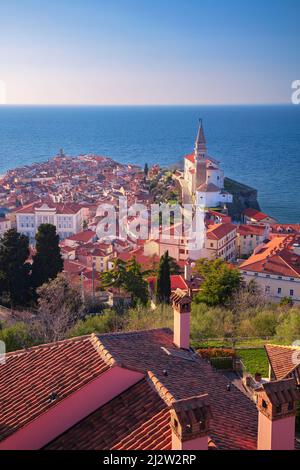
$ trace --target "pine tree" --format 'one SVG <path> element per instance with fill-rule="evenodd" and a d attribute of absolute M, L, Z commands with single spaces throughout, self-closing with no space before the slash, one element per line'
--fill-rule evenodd
<path fill-rule="evenodd" d="M 49 224 L 41 224 L 36 235 L 36 253 L 33 259 L 32 274 L 34 287 L 36 288 L 51 280 L 56 278 L 58 274 L 63 271 L 63 261 L 60 250 L 59 243 L 59 237 L 56 232 L 56 226 Z"/>
<path fill-rule="evenodd" d="M 120 291 L 123 286 L 124 288 L 126 281 L 126 263 L 120 259 L 116 258 L 114 261 L 114 265 L 112 270 L 108 271 L 102 273 L 100 277 L 102 287 L 107 288 L 111 287 L 116 288 Z"/>
<path fill-rule="evenodd" d="M 147 178 L 149 172 L 149 168 L 147 163 L 145 163 L 144 169 L 144 173 Z"/>
<path fill-rule="evenodd" d="M 30 265 L 26 262 L 29 256 L 29 241 L 27 236 L 18 233 L 14 228 L 6 232 L 0 240 L 0 295 L 7 296 L 9 301 L 12 306 L 17 305 L 25 305 L 30 298 Z"/>
<path fill-rule="evenodd" d="M 157 279 L 156 290 L 156 299 L 158 303 L 169 303 L 171 294 L 171 288 L 170 265 L 170 260 L 168 250 L 161 258 L 159 266 Z"/>

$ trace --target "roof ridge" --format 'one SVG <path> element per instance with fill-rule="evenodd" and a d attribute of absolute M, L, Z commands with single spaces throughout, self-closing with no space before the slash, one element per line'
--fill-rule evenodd
<path fill-rule="evenodd" d="M 104 361 L 108 366 L 122 365 L 120 361 L 114 357 L 112 355 L 109 351 L 103 344 L 98 336 L 94 333 L 93 332 L 90 336 L 91 342 L 94 348 L 99 355 Z"/>
<path fill-rule="evenodd" d="M 148 379 L 151 382 L 152 386 L 156 391 L 162 400 L 170 407 L 172 403 L 176 401 L 176 399 L 175 398 L 167 388 L 158 378 L 152 371 L 147 371 Z"/>
<path fill-rule="evenodd" d="M 100 341 L 101 341 L 101 337 L 117 336 L 122 335 L 122 336 L 127 335 L 133 335 L 143 333 L 149 333 L 157 331 L 163 331 L 166 333 L 172 332 L 173 331 L 169 328 L 167 327 L 163 327 L 161 328 L 154 328 L 150 329 L 134 330 L 125 331 L 113 332 L 105 333 L 97 335 Z"/>
<path fill-rule="evenodd" d="M 78 336 L 69 338 L 65 338 L 65 339 L 53 342 L 45 343 L 38 345 L 32 346 L 28 348 L 24 348 L 19 350 L 7 352 L 6 356 L 10 357 L 17 356 L 38 350 L 43 349 L 52 348 L 56 346 L 63 345 L 61 344 L 72 342 L 89 340 L 91 335 L 89 333 L 88 335 Z"/>
<path fill-rule="evenodd" d="M 268 343 L 264 345 L 266 346 L 265 347 L 269 346 L 273 347 L 277 347 L 285 349 L 294 350 L 300 350 L 300 346 L 290 346 L 286 345 L 272 344 Z"/>
<path fill-rule="evenodd" d="M 280 257 L 280 258 L 288 267 L 289 268 L 295 273 L 296 273 L 297 276 L 299 276 L 299 272 L 295 270 L 293 266 L 282 257 L 282 252 L 285 250 L 289 251 L 287 249 L 287 247 L 282 248 L 279 253 L 276 254 Z"/>

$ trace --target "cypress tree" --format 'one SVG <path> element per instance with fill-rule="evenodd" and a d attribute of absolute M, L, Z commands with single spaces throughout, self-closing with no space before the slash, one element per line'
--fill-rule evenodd
<path fill-rule="evenodd" d="M 36 288 L 49 281 L 57 277 L 58 273 L 63 270 L 63 261 L 59 245 L 59 237 L 56 232 L 56 226 L 49 224 L 43 224 L 39 226 L 36 236 L 36 253 L 33 259 L 32 274 L 34 287 Z"/>
<path fill-rule="evenodd" d="M 26 304 L 30 298 L 30 264 L 26 262 L 29 256 L 29 239 L 24 235 L 19 234 L 15 229 L 9 229 L 0 240 L 0 295 L 7 296 L 11 306 L 18 305 L 22 306 Z"/>
<path fill-rule="evenodd" d="M 156 290 L 156 299 L 158 303 L 169 303 L 171 294 L 171 289 L 170 266 L 170 260 L 168 250 L 161 258 L 158 270 Z"/>

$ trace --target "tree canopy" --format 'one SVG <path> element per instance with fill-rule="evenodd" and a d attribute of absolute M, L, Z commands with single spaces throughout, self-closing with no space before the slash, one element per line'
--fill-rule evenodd
<path fill-rule="evenodd" d="M 34 288 L 37 288 L 46 282 L 55 278 L 63 269 L 63 261 L 60 250 L 59 243 L 59 237 L 56 232 L 56 226 L 49 224 L 43 224 L 39 226 L 36 236 L 36 253 L 33 258 L 32 275 Z"/>
<path fill-rule="evenodd" d="M 38 288 L 37 292 L 38 296 L 38 304 L 37 323 L 40 330 L 40 335 L 45 342 L 59 341 L 65 337 L 66 333 L 77 321 L 81 319 L 84 313 L 84 307 L 82 302 L 82 298 L 79 291 L 71 286 L 63 274 L 59 274 L 56 278 Z"/>
<path fill-rule="evenodd" d="M 220 259 L 213 260 L 199 259 L 196 263 L 196 268 L 203 280 L 200 292 L 195 298 L 196 302 L 203 302 L 210 306 L 223 305 L 227 305 L 230 301 L 233 294 L 238 290 L 241 285 L 241 275 L 239 270 L 230 266 Z"/>
<path fill-rule="evenodd" d="M 29 256 L 29 239 L 24 235 L 19 234 L 15 229 L 9 229 L 0 240 L 0 295 L 6 296 L 9 302 L 12 306 L 19 305 L 26 305 L 30 298 L 30 265 L 27 261 Z"/>
<path fill-rule="evenodd" d="M 149 299 L 148 289 L 148 285 L 144 278 L 148 273 L 148 271 L 142 271 L 141 265 L 137 261 L 135 257 L 134 257 L 126 263 L 119 259 L 115 260 L 113 268 L 111 271 L 107 271 L 101 274 L 101 285 L 106 288 L 111 287 L 116 288 L 120 291 L 123 290 L 131 294 L 132 298 L 132 304 L 135 305 L 139 303 L 146 305 Z"/>

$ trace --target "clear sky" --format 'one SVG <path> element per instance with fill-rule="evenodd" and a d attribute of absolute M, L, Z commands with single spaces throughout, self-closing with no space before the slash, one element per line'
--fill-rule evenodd
<path fill-rule="evenodd" d="M 5 86 L 7 104 L 208 104 L 279 103 L 290 102 L 292 80 L 300 79 L 300 0 L 48 0 L 0 0 L 0 98 L 4 96 Z"/>

